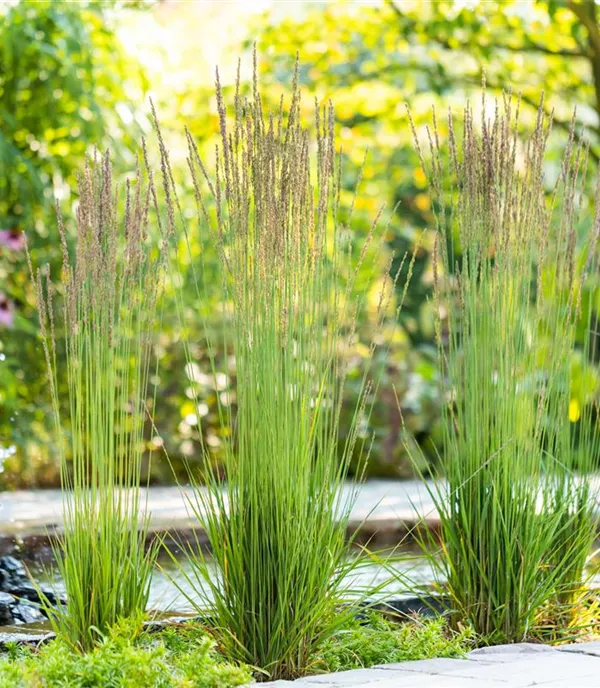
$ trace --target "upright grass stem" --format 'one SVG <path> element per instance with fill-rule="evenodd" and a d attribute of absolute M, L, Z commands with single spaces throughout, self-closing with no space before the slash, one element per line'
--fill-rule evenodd
<path fill-rule="evenodd" d="M 587 151 L 570 140 L 553 193 L 547 199 L 544 175 L 545 153 L 550 126 L 541 109 L 531 134 L 520 137 L 518 109 L 508 95 L 491 116 L 484 99 L 479 129 L 469 106 L 464 112 L 462 141 L 455 136 L 453 117 L 448 118 L 448 151 L 443 149 L 437 124 L 428 132 L 429 156 L 426 164 L 414 126 L 415 141 L 435 199 L 438 232 L 434 257 L 435 300 L 440 363 L 445 381 L 444 462 L 447 490 L 433 488 L 432 494 L 441 519 L 442 553 L 434 562 L 452 600 L 457 619 L 468 619 L 477 633 L 494 642 L 519 642 L 532 633 L 546 609 L 557 600 L 566 606 L 581 589 L 583 570 L 593 535 L 591 488 L 585 474 L 597 453 L 597 435 L 587 409 L 586 426 L 575 445 L 569 409 L 573 381 L 571 363 L 578 323 L 584 327 L 583 368 L 590 370 L 590 332 L 592 298 L 582 307 L 582 295 L 590 286 L 590 269 L 597 264 L 598 216 L 577 249 Z"/>
<path fill-rule="evenodd" d="M 600 440 L 596 399 L 600 388 L 598 372 L 598 344 L 596 331 L 598 287 L 598 239 L 600 235 L 600 177 L 596 181 L 595 195 L 586 209 L 585 181 L 587 169 L 587 145 L 575 145 L 573 133 L 575 121 L 561 165 L 559 178 L 551 202 L 558 207 L 550 259 L 541 275 L 546 339 L 553 340 L 557 383 L 549 404 L 548 415 L 553 433 L 549 433 L 547 450 L 558 462 L 561 469 L 552 473 L 553 486 L 549 509 L 559 515 L 560 522 L 549 561 L 557 575 L 555 596 L 554 624 L 565 627 L 561 635 L 568 635 L 570 626 L 577 628 L 584 622 L 580 613 L 586 608 L 581 602 L 586 593 L 586 567 L 597 531 L 596 505 L 598 501 L 598 491 L 589 480 L 591 472 L 598 469 L 600 454 Z M 563 333 L 563 338 L 556 339 L 558 333 Z"/>
<path fill-rule="evenodd" d="M 306 671 L 319 645 L 346 621 L 349 612 L 341 608 L 348 594 L 345 575 L 355 564 L 348 561 L 347 527 L 356 490 L 342 491 L 353 453 L 366 457 L 369 443 L 361 428 L 368 414 L 369 366 L 366 371 L 348 440 L 340 442 L 339 423 L 346 371 L 343 354 L 356 338 L 356 323 L 365 301 L 353 299 L 353 287 L 359 268 L 372 257 L 373 228 L 353 266 L 350 234 L 341 220 L 340 197 L 341 159 L 335 151 L 333 107 L 316 107 L 315 140 L 300 123 L 300 97 L 296 74 L 289 111 L 264 112 L 255 76 L 251 98 L 242 98 L 238 79 L 231 121 L 217 79 L 217 98 L 221 132 L 214 180 L 209 176 L 192 139 L 188 134 L 190 176 L 195 192 L 200 227 L 216 242 L 222 268 L 224 291 L 232 316 L 222 346 L 235 357 L 237 415 L 233 423 L 230 404 L 220 406 L 226 444 L 224 477 L 214 469 L 206 445 L 202 449 L 207 493 L 198 489 L 190 507 L 207 532 L 214 561 L 190 552 L 192 589 L 189 601 L 200 609 L 210 607 L 219 639 L 228 655 L 257 667 L 273 679 L 295 677 Z M 158 129 L 162 158 L 163 188 L 168 208 L 166 234 L 176 238 L 180 230 L 187 243 L 189 234 L 179 204 L 166 150 Z M 380 327 L 389 306 L 395 280 L 389 275 L 377 309 L 375 330 Z M 214 353 L 221 343 L 210 341 L 208 353 L 213 375 L 217 375 Z M 198 298 L 202 298 L 202 263 L 197 266 Z M 227 438 L 226 427 L 234 427 L 234 435 Z"/>
<path fill-rule="evenodd" d="M 42 338 L 59 442 L 64 518 L 64 536 L 54 549 L 67 597 L 66 605 L 56 608 L 46 605 L 55 631 L 75 648 L 84 652 L 91 649 L 121 617 L 141 618 L 147 603 L 155 548 L 145 549 L 149 526 L 141 491 L 144 430 L 153 405 L 147 401 L 153 327 L 161 281 L 160 256 L 148 244 L 148 197 L 139 173 L 133 184 L 127 183 L 124 213 L 119 206 L 118 192 L 113 183 L 108 152 L 102 159 L 89 161 L 79 181 L 79 203 L 76 216 L 77 238 L 75 257 L 71 259 L 67 246 L 67 233 L 59 213 L 59 228 L 63 251 L 61 328 L 55 329 L 54 287 L 47 272 L 30 268 L 35 280 Z M 57 349 L 64 345 L 66 352 L 70 428 L 63 427 L 57 385 Z"/>

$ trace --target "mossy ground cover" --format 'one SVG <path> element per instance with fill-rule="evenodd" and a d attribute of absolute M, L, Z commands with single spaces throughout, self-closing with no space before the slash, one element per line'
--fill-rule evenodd
<path fill-rule="evenodd" d="M 229 663 L 204 628 L 189 624 L 171 627 L 159 632 L 136 633 L 136 626 L 129 623 L 119 623 L 99 646 L 87 654 L 75 653 L 64 641 L 56 640 L 36 649 L 13 646 L 0 657 L 0 688 L 145 688 L 227 688 L 244 685 L 256 680 L 268 680 L 267 676 L 253 672 L 251 668 Z M 314 674 L 368 667 L 378 664 L 439 657 L 461 657 L 473 646 L 474 638 L 469 631 L 451 632 L 442 619 L 425 620 L 417 617 L 409 623 L 399 624 L 387 620 L 378 613 L 369 613 L 366 618 L 349 625 L 324 643 L 313 659 L 309 672 Z"/>
<path fill-rule="evenodd" d="M 44 688 L 48 687 L 93 688 L 228 688 L 249 682 L 251 678 L 249 670 L 226 662 L 216 650 L 214 643 L 202 629 L 193 626 L 168 628 L 158 633 L 136 633 L 136 626 L 130 623 L 120 623 L 93 651 L 83 654 L 73 651 L 65 641 L 56 640 L 36 650 L 14 646 L 0 659 L 0 688 Z"/>
<path fill-rule="evenodd" d="M 370 667 L 377 665 L 441 657 L 461 657 L 476 644 L 476 637 L 468 627 L 457 631 L 451 631 L 443 618 L 426 619 L 416 616 L 411 622 L 398 624 L 388 620 L 380 614 L 375 612 L 368 614 L 366 623 L 357 621 L 351 626 L 339 632 L 324 643 L 317 666 L 324 672 L 331 672 Z"/>

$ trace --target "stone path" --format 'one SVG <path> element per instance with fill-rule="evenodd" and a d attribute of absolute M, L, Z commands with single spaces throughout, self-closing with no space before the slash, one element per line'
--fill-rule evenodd
<path fill-rule="evenodd" d="M 591 642 L 553 648 L 544 645 L 526 644 L 506 645 L 479 649 L 469 653 L 465 659 L 433 659 L 378 666 L 372 668 L 308 677 L 291 682 L 281 681 L 259 684 L 265 688 L 341 688 L 347 686 L 355 686 L 379 688 L 516 688 L 539 686 L 550 688 L 600 688 L 600 642 Z"/>
<path fill-rule="evenodd" d="M 437 515 L 427 491 L 418 480 L 400 481 L 372 480 L 360 486 L 357 502 L 353 510 L 349 530 L 354 531 L 359 528 L 361 541 L 374 540 L 380 546 L 397 544 L 418 522 L 417 512 L 426 515 L 428 527 L 436 527 Z M 48 532 L 60 531 L 62 522 L 61 509 L 61 494 L 59 490 L 0 492 L 0 551 L 6 551 L 15 541 L 32 545 L 45 540 Z M 202 534 L 195 519 L 190 514 L 186 500 L 191 494 L 190 488 L 166 487 L 151 487 L 148 491 L 148 507 L 151 513 L 151 529 L 155 532 L 165 533 L 176 531 L 180 534 L 193 531 L 202 540 Z"/>
<path fill-rule="evenodd" d="M 398 544 L 419 523 L 425 523 L 428 528 L 436 528 L 439 523 L 438 516 L 427 490 L 419 480 L 398 481 L 388 480 L 372 480 L 358 487 L 358 495 L 349 526 L 349 532 L 359 531 L 358 541 L 380 547 Z M 33 547 L 47 541 L 47 534 L 60 530 L 62 521 L 60 490 L 0 492 L 0 554 L 10 550 L 15 542 Z M 190 488 L 166 487 L 151 487 L 147 492 L 148 506 L 151 516 L 151 531 L 163 534 L 177 532 L 179 538 L 194 534 L 202 545 L 204 538 L 196 519 L 190 515 L 187 500 L 192 494 Z M 592 479 L 596 493 L 600 495 L 600 475 Z M 348 485 L 345 490 L 357 489 Z"/>

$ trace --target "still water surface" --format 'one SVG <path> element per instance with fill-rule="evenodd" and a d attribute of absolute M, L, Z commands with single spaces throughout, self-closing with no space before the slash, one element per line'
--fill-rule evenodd
<path fill-rule="evenodd" d="M 379 564 L 366 562 L 352 572 L 347 579 L 349 586 L 357 592 L 362 592 L 365 588 L 376 589 L 375 597 L 392 597 L 412 596 L 411 585 L 427 586 L 433 582 L 433 572 L 428 559 L 410 554 L 403 556 L 396 553 L 393 562 L 384 567 Z M 186 596 L 195 597 L 187 577 L 196 581 L 189 563 L 183 559 L 177 565 L 166 557 L 161 557 L 154 573 L 150 594 L 149 607 L 154 610 L 179 612 L 184 613 L 194 611 Z M 60 593 L 65 590 L 54 566 L 46 565 L 42 567 L 31 567 L 32 572 L 38 580 L 49 584 Z"/>

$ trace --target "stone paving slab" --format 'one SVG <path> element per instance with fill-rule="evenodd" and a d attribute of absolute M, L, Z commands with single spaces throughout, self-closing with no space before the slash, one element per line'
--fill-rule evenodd
<path fill-rule="evenodd" d="M 348 532 L 353 533 L 358 531 L 358 543 L 368 543 L 378 547 L 393 546 L 410 536 L 416 526 L 434 529 L 439 526 L 439 517 L 426 487 L 418 480 L 371 480 L 358 487 L 349 483 L 345 488 L 346 495 L 352 490 L 357 490 L 357 500 L 352 512 Z M 15 543 L 34 549 L 47 543 L 49 534 L 60 533 L 62 525 L 62 499 L 60 490 L 21 490 L 14 492 L 0 492 L 0 554 L 11 550 Z M 205 534 L 189 511 L 189 499 L 192 494 L 190 487 L 152 487 L 143 491 L 151 517 L 151 531 L 162 535 L 177 534 L 178 538 L 196 538 L 201 546 L 206 544 Z M 600 495 L 600 475 L 592 480 L 596 493 Z M 600 502 L 598 512 L 600 517 Z"/>
<path fill-rule="evenodd" d="M 439 519 L 427 489 L 419 480 L 371 480 L 358 487 L 348 484 L 345 493 L 357 489 L 357 499 L 351 514 L 350 532 L 359 531 L 358 541 L 362 543 L 369 542 L 378 546 L 395 545 L 402 541 L 419 524 L 435 530 L 439 525 Z M 44 542 L 48 533 L 60 532 L 62 524 L 62 500 L 60 490 L 28 490 L 0 493 L 0 554 L 16 541 L 28 543 Z M 180 535 L 193 534 L 203 544 L 203 534 L 196 521 L 189 513 L 189 499 L 192 493 L 191 488 L 167 487 L 153 487 L 143 490 L 151 516 L 151 530 L 163 534 L 175 531 Z M 591 480 L 596 494 L 600 494 L 600 475 Z"/>
<path fill-rule="evenodd" d="M 353 532 L 358 528 L 360 532 L 359 542 L 374 541 L 380 546 L 397 544 L 420 521 L 419 514 L 424 516 L 428 528 L 435 528 L 439 522 L 437 514 L 426 488 L 417 480 L 400 481 L 384 480 L 372 480 L 358 487 L 358 497 L 352 511 L 349 531 Z M 28 490 L 0 493 L 0 550 L 5 549 L 16 540 L 34 545 L 43 542 L 49 533 L 60 532 L 62 524 L 62 499 L 60 489 L 38 490 Z M 176 532 L 180 534 L 193 533 L 203 544 L 202 532 L 189 510 L 189 502 L 192 492 L 190 488 L 168 487 L 152 487 L 144 491 L 151 517 L 151 531 L 163 533 Z M 346 494 L 356 487 L 349 485 L 345 487 Z"/>
<path fill-rule="evenodd" d="M 595 656 L 600 658 L 600 641 L 593 641 L 595 642 L 577 643 L 560 647 L 561 652 L 565 652 Z M 599 684 L 600 686 L 600 679 Z"/>
<path fill-rule="evenodd" d="M 378 688 L 484 688 L 488 686 L 500 688 L 526 688 L 532 686 L 545 686 L 549 688 L 600 688 L 600 641 L 563 646 L 556 648 L 525 643 L 484 648 L 471 652 L 463 659 L 449 659 L 441 658 L 377 666 L 372 668 L 308 677 L 294 681 L 279 681 L 261 684 L 265 688 L 326 688 L 342 688 L 346 686 L 360 686 Z"/>
<path fill-rule="evenodd" d="M 474 663 L 471 659 L 437 658 L 432 658 L 434 659 L 410 661 L 392 664 L 382 665 L 378 665 L 372 668 L 384 671 L 395 670 L 409 671 L 417 673 L 436 674 L 453 673 L 458 672 L 462 669 L 468 670 L 473 668 Z M 496 664 L 493 658 L 485 662 L 478 661 L 476 665 L 485 664 Z"/>

